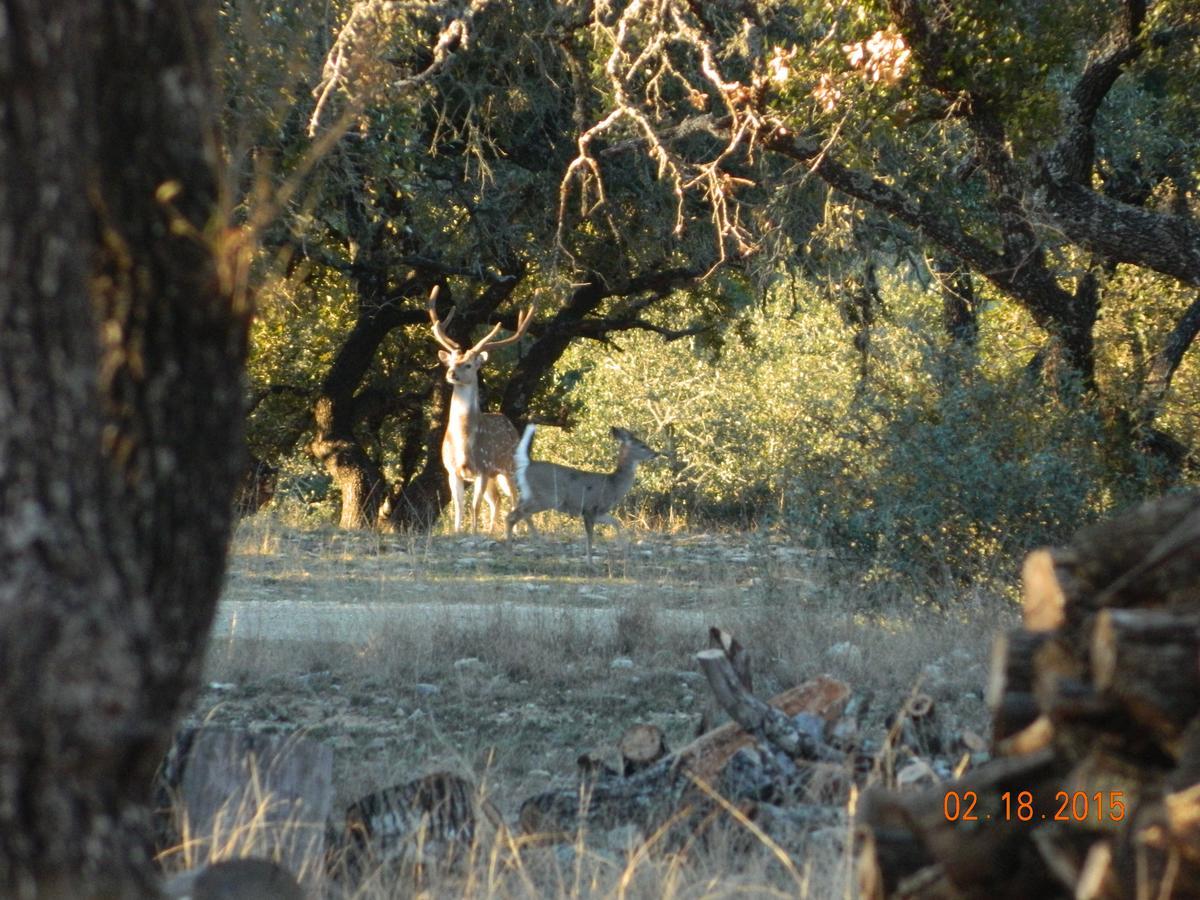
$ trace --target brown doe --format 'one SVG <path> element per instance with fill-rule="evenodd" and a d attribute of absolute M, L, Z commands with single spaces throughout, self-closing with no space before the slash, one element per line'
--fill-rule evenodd
<path fill-rule="evenodd" d="M 515 453 L 515 473 L 519 494 L 518 504 L 506 519 L 506 538 L 511 539 L 514 525 L 525 519 L 533 530 L 531 514 L 551 509 L 582 518 L 586 532 L 587 558 L 591 562 L 594 524 L 598 522 L 621 527 L 611 512 L 630 490 L 638 463 L 655 458 L 660 455 L 626 429 L 612 427 L 611 434 L 619 443 L 617 466 L 611 473 L 586 471 L 544 461 L 533 461 L 528 457 L 536 426 L 529 424 L 526 428 Z"/>
<path fill-rule="evenodd" d="M 501 414 L 480 412 L 478 373 L 490 350 L 515 342 L 523 336 L 535 311 L 533 305 L 519 316 L 516 331 L 506 339 L 492 340 L 502 326 L 498 322 L 483 339 L 466 350 L 447 336 L 434 308 L 439 288 L 434 286 L 428 304 L 433 336 L 444 349 L 439 352 L 439 359 L 447 368 L 446 379 L 453 387 L 447 424 L 442 444 L 442 461 L 447 472 L 455 510 L 454 530 L 461 531 L 466 481 L 474 482 L 472 510 L 472 530 L 477 526 L 481 501 L 486 500 L 490 509 L 489 532 L 495 526 L 498 497 L 497 484 L 511 499 L 514 494 L 511 478 L 514 466 L 513 457 L 518 438 L 516 428 Z"/>

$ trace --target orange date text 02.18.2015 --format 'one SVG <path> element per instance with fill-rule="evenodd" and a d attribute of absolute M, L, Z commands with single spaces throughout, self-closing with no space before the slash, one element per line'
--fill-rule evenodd
<path fill-rule="evenodd" d="M 1092 792 L 1059 790 L 1054 793 L 1053 804 L 1046 798 L 1036 798 L 1032 791 L 1006 791 L 1000 794 L 998 804 L 986 804 L 991 808 L 985 813 L 975 790 L 946 791 L 943 804 L 943 811 L 948 821 L 1014 821 L 1018 822 L 1051 821 L 1082 822 L 1086 821 L 1119 822 L 1125 817 L 1124 791 L 1100 791 Z"/>

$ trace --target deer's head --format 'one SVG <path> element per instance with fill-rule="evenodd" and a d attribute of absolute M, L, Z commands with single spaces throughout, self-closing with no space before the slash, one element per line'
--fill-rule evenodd
<path fill-rule="evenodd" d="M 444 349 L 439 351 L 439 359 L 447 368 L 446 381 L 455 386 L 471 386 L 477 384 L 479 370 L 488 358 L 488 350 L 513 343 L 521 338 L 527 329 L 534 311 L 533 305 L 519 315 L 517 329 L 508 337 L 498 340 L 492 340 L 502 326 L 499 322 L 479 342 L 468 348 L 464 348 L 445 334 L 444 326 L 453 316 L 453 310 L 444 323 L 438 319 L 435 305 L 439 289 L 436 285 L 431 292 L 428 304 L 433 336 Z"/>
<path fill-rule="evenodd" d="M 619 442 L 622 455 L 630 459 L 638 462 L 656 459 L 660 455 L 631 432 L 623 428 L 612 427 L 610 432 L 613 438 Z"/>

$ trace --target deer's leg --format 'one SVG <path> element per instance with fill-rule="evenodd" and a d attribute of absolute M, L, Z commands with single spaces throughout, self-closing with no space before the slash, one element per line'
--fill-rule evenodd
<path fill-rule="evenodd" d="M 585 512 L 583 515 L 583 519 L 586 535 L 587 559 L 589 566 L 592 561 L 592 550 L 594 523 L 596 518 L 594 514 Z"/>
<path fill-rule="evenodd" d="M 495 499 L 495 504 L 493 510 L 493 524 L 488 531 L 494 530 L 494 524 L 496 515 L 496 511 L 500 508 L 500 494 L 503 494 L 515 508 L 516 502 L 516 493 L 509 473 L 501 472 L 497 472 L 494 478 L 494 484 L 498 490 L 494 488 L 493 492 Z"/>
<path fill-rule="evenodd" d="M 524 513 L 520 505 L 519 505 L 507 514 L 506 521 L 506 540 L 511 541 L 515 524 L 523 518 Z"/>
<path fill-rule="evenodd" d="M 479 528 L 479 510 L 483 503 L 489 488 L 487 475 L 477 474 L 470 493 L 470 533 L 474 534 Z"/>
<path fill-rule="evenodd" d="M 611 526 L 616 530 L 618 539 L 625 539 L 626 535 L 625 530 L 620 520 L 610 514 L 606 513 L 596 517 L 596 522 L 606 524 Z"/>
<path fill-rule="evenodd" d="M 499 486 L 500 490 L 510 501 L 515 503 L 516 495 L 512 480 L 509 474 L 504 472 L 498 472 L 495 477 L 496 482 Z"/>
<path fill-rule="evenodd" d="M 531 536 L 537 537 L 539 534 L 532 517 L 535 512 L 539 512 L 543 508 L 527 506 L 518 501 L 514 509 L 506 516 L 506 539 L 511 539 L 516 523 L 524 521 Z"/>
<path fill-rule="evenodd" d="M 496 483 L 497 479 L 493 477 L 486 480 L 487 487 L 481 491 L 476 488 L 475 495 L 475 517 L 479 518 L 479 494 L 482 493 L 487 503 L 487 533 L 491 534 L 496 528 L 496 512 L 500 505 L 500 492 Z"/>
<path fill-rule="evenodd" d="M 464 494 L 465 492 L 464 481 L 460 473 L 451 471 L 449 474 L 449 481 L 454 507 L 454 528 L 455 532 L 459 532 L 462 527 L 462 521 L 464 505 Z"/>

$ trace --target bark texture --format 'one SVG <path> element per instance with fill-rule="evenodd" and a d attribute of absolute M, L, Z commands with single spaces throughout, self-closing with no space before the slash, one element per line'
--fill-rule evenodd
<path fill-rule="evenodd" d="M 216 191 L 208 61 L 214 4 L 112 0 L 7 0 L 0 8 L 0 896 L 138 897 L 152 891 L 152 872 L 141 835 L 152 776 L 198 668 L 221 580 L 239 458 L 245 325 L 244 303 L 231 299 L 240 256 L 237 238 L 213 226 Z"/>

